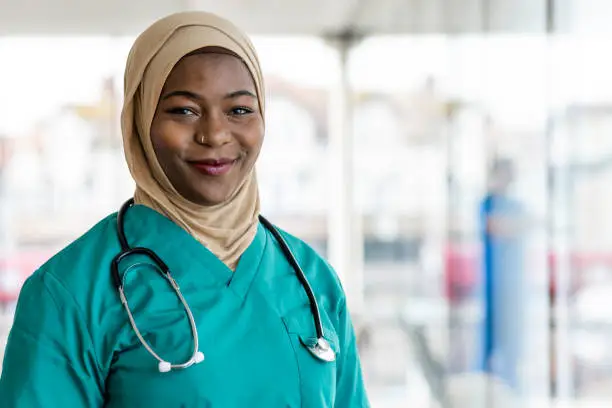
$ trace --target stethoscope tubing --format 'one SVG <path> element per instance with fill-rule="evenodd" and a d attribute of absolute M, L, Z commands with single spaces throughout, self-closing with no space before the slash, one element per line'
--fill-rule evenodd
<path fill-rule="evenodd" d="M 195 321 L 191 309 L 181 292 L 178 284 L 171 274 L 168 266 L 154 251 L 143 247 L 130 247 L 125 234 L 125 216 L 129 208 L 134 205 L 134 199 L 132 198 L 123 204 L 117 215 L 117 236 L 122 250 L 113 259 L 111 265 L 111 271 L 114 283 L 129 320 L 131 326 L 139 340 L 146 349 L 159 362 L 159 370 L 163 372 L 173 369 L 184 369 L 203 360 L 204 356 L 199 350 L 199 338 Z M 162 359 L 144 339 L 137 326 L 124 291 L 123 282 L 119 270 L 119 265 L 126 257 L 138 254 L 150 257 L 170 284 L 183 306 L 187 315 L 192 333 L 193 341 L 193 353 L 188 361 L 178 364 L 172 364 Z M 324 337 L 323 329 L 317 301 L 311 286 L 297 260 L 286 241 L 275 226 L 260 214 L 259 220 L 266 229 L 270 231 L 279 244 L 281 250 L 294 271 L 303 288 L 307 295 L 316 330 L 317 342 L 306 346 L 313 355 L 323 361 L 331 361 L 335 360 L 335 354 Z"/>

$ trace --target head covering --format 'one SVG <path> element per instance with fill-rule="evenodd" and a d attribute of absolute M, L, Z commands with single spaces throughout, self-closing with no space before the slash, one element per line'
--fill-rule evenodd
<path fill-rule="evenodd" d="M 121 119 L 124 149 L 128 167 L 136 184 L 135 202 L 147 206 L 166 216 L 183 228 L 233 270 L 242 254 L 252 241 L 257 230 L 260 205 L 258 188 L 254 169 L 227 201 L 214 206 L 206 207 L 188 201 L 177 192 L 163 171 L 157 159 L 150 136 L 150 129 L 163 86 L 172 69 L 185 55 L 205 47 L 220 47 L 239 57 L 249 70 L 254 82 L 259 103 L 260 113 L 264 117 L 264 100 L 263 79 L 256 51 L 248 37 L 230 22 L 218 16 L 204 12 L 183 12 L 170 15 L 155 22 L 137 38 L 128 56 L 124 81 L 124 103 Z"/>

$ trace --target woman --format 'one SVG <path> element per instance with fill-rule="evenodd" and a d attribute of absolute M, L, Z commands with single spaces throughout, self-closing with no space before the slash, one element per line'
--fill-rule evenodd
<path fill-rule="evenodd" d="M 103 220 L 34 273 L 22 289 L 8 343 L 0 385 L 2 407 L 364 407 L 369 406 L 364 389 L 353 329 L 340 283 L 330 267 L 308 245 L 284 232 L 275 237 L 275 229 L 259 220 L 259 198 L 254 166 L 264 139 L 264 93 L 262 76 L 255 50 L 246 36 L 229 22 L 204 12 L 174 14 L 154 23 L 136 41 L 127 60 L 122 128 L 127 162 L 136 183 L 135 204 Z M 135 254 L 114 263 L 114 257 L 129 246 L 150 249 L 167 264 L 174 280 L 164 278 L 150 256 Z M 285 240 L 313 289 L 319 309 L 311 309 L 309 297 L 282 245 Z M 118 235 L 122 227 L 126 242 L 120 243 Z M 320 334 L 315 321 L 320 313 Z"/>

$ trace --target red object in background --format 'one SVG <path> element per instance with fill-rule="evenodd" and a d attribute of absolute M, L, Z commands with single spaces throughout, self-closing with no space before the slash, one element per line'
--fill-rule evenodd
<path fill-rule="evenodd" d="M 612 279 L 612 253 L 588 253 L 574 253 L 570 255 L 570 284 L 569 291 L 571 296 L 579 291 L 584 285 L 588 285 L 590 280 L 593 281 L 593 277 L 587 275 L 597 270 L 601 270 L 609 276 L 609 279 Z M 553 303 L 556 296 L 556 277 L 558 269 L 558 263 L 556 255 L 551 253 L 548 258 L 550 274 L 549 289 L 549 294 Z"/>
<path fill-rule="evenodd" d="M 456 244 L 449 244 L 446 249 L 445 258 L 445 294 L 448 300 L 452 303 L 458 303 L 474 295 L 474 292 L 477 288 L 480 277 L 480 249 L 478 245 Z"/>
<path fill-rule="evenodd" d="M 446 249 L 445 258 L 445 294 L 450 303 L 457 303 L 475 295 L 482 275 L 480 246 L 476 244 L 449 244 Z M 612 253 L 574 253 L 569 256 L 570 268 L 570 296 L 579 291 L 589 280 L 589 272 L 599 269 L 606 271 L 612 280 Z M 548 257 L 549 287 L 549 295 L 552 302 L 556 295 L 556 277 L 558 269 L 558 257 L 553 253 L 549 253 Z"/>
<path fill-rule="evenodd" d="M 0 285 L 0 304 L 5 304 L 13 302 L 17 300 L 23 282 L 37 269 L 53 256 L 53 251 L 47 250 L 33 250 L 29 251 L 21 251 L 13 253 L 3 258 L 0 258 L 0 282 L 4 282 L 8 280 L 13 281 L 18 285 L 14 285 L 12 281 L 10 285 Z M 10 274 L 13 276 L 6 276 Z"/>

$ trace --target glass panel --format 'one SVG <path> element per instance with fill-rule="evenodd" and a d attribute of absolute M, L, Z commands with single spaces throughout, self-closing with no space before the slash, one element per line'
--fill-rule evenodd
<path fill-rule="evenodd" d="M 581 35 L 560 35 L 555 38 L 553 60 L 556 74 L 553 83 L 558 105 L 552 120 L 552 161 L 551 178 L 553 189 L 553 241 L 558 243 L 559 251 L 554 253 L 552 294 L 556 313 L 553 326 L 554 339 L 553 384 L 561 398 L 577 402 L 588 401 L 602 403 L 611 399 L 612 361 L 608 348 L 611 324 L 607 305 L 611 293 L 612 263 L 610 259 L 610 236 L 612 221 L 608 211 L 611 201 L 611 162 L 612 146 L 609 135 L 612 125 L 612 88 L 601 85 L 606 83 L 612 62 L 605 52 L 608 36 L 600 18 L 609 6 L 592 2 L 570 2 L 571 9 L 577 12 L 572 14 L 573 28 L 578 32 L 591 31 L 598 34 Z"/>
<path fill-rule="evenodd" d="M 0 85 L 5 96 L 0 102 L 3 114 L 0 126 L 4 156 L 1 169 L 4 218 L 0 299 L 4 305 L 10 308 L 24 279 L 53 253 L 83 232 L 132 193 L 133 185 L 124 163 L 119 130 L 119 116 L 121 105 L 121 65 L 128 53 L 125 39 L 95 38 L 2 38 L 0 42 L 2 61 Z M 41 75 L 41 63 L 45 68 Z"/>
<path fill-rule="evenodd" d="M 522 407 L 539 405 L 547 399 L 549 370 L 547 264 L 547 211 L 548 207 L 546 110 L 548 105 L 545 76 L 546 58 L 544 38 L 536 35 L 530 36 L 372 38 L 357 47 L 350 65 L 355 93 L 354 117 L 356 198 L 364 223 L 365 299 L 371 336 L 362 353 L 371 390 L 390 389 L 405 390 L 402 401 L 407 405 L 427 406 L 431 400 L 447 398 L 467 406 L 485 406 L 489 394 L 495 401 L 513 399 Z M 517 228 L 502 239 L 485 232 L 483 227 L 493 215 L 486 202 L 494 200 L 496 212 Z M 507 161 L 515 171 L 508 189 L 495 189 L 503 182 L 499 163 Z M 488 388 L 487 371 L 496 382 Z M 496 262 L 487 268 L 487 259 L 493 257 Z M 495 285 L 494 294 L 486 288 Z M 403 53 L 389 51 L 402 48 Z"/>
<path fill-rule="evenodd" d="M 442 37 L 375 37 L 363 42 L 354 50 L 350 64 L 351 83 L 354 89 L 353 126 L 354 149 L 355 197 L 363 228 L 365 314 L 363 318 L 369 334 L 361 349 L 365 372 L 373 403 L 382 406 L 427 406 L 431 393 L 427 387 L 428 379 L 437 384 L 443 376 L 448 353 L 447 340 L 447 306 L 443 291 L 443 260 L 441 256 L 446 243 L 447 181 L 447 148 L 446 103 L 440 83 L 445 66 L 446 42 Z"/>
<path fill-rule="evenodd" d="M 486 69 L 486 77 L 482 85 L 485 90 L 483 101 L 489 113 L 489 120 L 487 128 L 488 150 L 487 154 L 486 195 L 480 203 L 481 238 L 484 308 L 483 328 L 485 360 L 494 376 L 502 381 L 516 397 L 519 406 L 539 407 L 549 394 L 549 368 L 548 319 L 549 311 L 547 286 L 548 278 L 548 213 L 549 200 L 547 179 L 548 167 L 547 111 L 549 102 L 547 75 L 547 44 L 544 37 L 536 34 L 519 36 L 493 36 L 486 39 L 484 44 Z M 503 399 L 501 390 L 493 393 L 499 399 Z"/>
<path fill-rule="evenodd" d="M 273 219 L 276 224 L 311 244 L 318 252 L 325 256 L 327 252 L 327 210 L 328 185 L 326 175 L 328 121 L 326 111 L 329 89 L 334 61 L 333 55 L 323 41 L 310 38 L 285 38 L 258 37 L 253 40 L 259 52 L 267 86 L 266 117 L 266 137 L 257 168 L 263 213 Z M 309 63 L 317 60 L 317 64 Z"/>
<path fill-rule="evenodd" d="M 571 106 L 559 120 L 559 133 L 566 137 L 571 146 L 568 163 L 556 170 L 560 176 L 566 175 L 567 193 L 562 208 L 566 208 L 568 221 L 568 242 L 569 252 L 567 269 L 568 277 L 569 335 L 568 365 L 571 375 L 570 390 L 578 397 L 598 395 L 603 391 L 602 386 L 612 379 L 612 359 L 607 350 L 611 322 L 606 310 L 612 290 L 612 265 L 609 254 L 612 221 L 607 210 L 612 202 L 611 172 L 612 166 L 610 159 L 612 149 L 606 136 L 612 125 L 612 110 L 603 104 L 595 106 Z"/>

